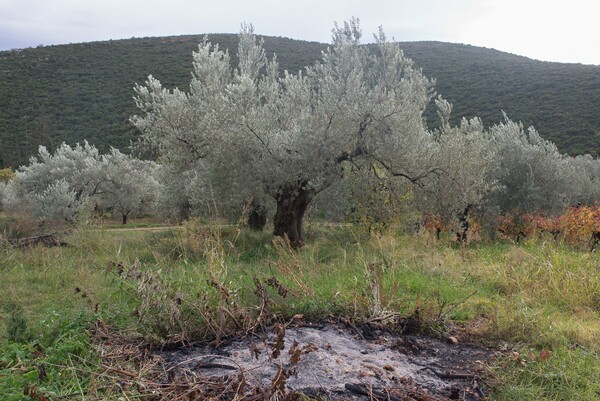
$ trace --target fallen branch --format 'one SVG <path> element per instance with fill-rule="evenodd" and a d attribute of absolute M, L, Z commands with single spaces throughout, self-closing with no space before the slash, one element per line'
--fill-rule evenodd
<path fill-rule="evenodd" d="M 194 369 L 217 369 L 234 370 L 238 370 L 238 368 L 230 365 L 215 363 L 200 363 L 196 365 L 195 364 Z"/>
<path fill-rule="evenodd" d="M 224 356 L 211 354 L 207 354 L 185 360 L 174 365 L 169 367 L 165 372 L 169 372 L 185 364 L 189 364 L 197 360 L 206 359 L 227 359 L 236 364 L 231 358 Z M 216 363 L 212 362 L 200 362 L 194 367 L 202 369 L 218 368 L 232 370 L 244 370 L 239 365 L 236 367 L 228 365 Z"/>
<path fill-rule="evenodd" d="M 65 246 L 69 245 L 65 242 L 57 239 L 54 234 L 43 234 L 41 235 L 24 238 L 10 239 L 9 241 L 13 246 L 22 247 L 22 248 L 31 246 L 39 244 L 50 247 L 59 246 Z"/>

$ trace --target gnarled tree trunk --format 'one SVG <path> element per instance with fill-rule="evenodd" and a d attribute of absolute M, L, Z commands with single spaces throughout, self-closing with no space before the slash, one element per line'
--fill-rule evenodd
<path fill-rule="evenodd" d="M 250 211 L 248 217 L 248 225 L 250 229 L 258 231 L 262 231 L 266 223 L 267 215 L 266 210 L 255 200 L 250 201 Z"/>
<path fill-rule="evenodd" d="M 467 243 L 468 237 L 468 231 L 470 227 L 469 216 L 470 218 L 470 213 L 472 206 L 470 203 L 463 211 L 459 216 L 459 221 L 457 234 L 457 238 L 458 242 L 464 245 Z"/>
<path fill-rule="evenodd" d="M 276 202 L 277 208 L 274 217 L 274 235 L 288 238 L 292 247 L 296 248 L 301 247 L 304 243 L 302 232 L 302 227 L 303 217 L 307 207 L 313 197 L 312 191 L 305 190 L 301 184 L 299 187 L 292 188 L 288 187 L 280 189 L 276 197 Z"/>

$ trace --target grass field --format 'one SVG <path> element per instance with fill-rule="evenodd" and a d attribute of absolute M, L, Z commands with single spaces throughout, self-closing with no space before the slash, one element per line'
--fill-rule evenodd
<path fill-rule="evenodd" d="M 472 244 L 469 248 L 461 248 L 449 240 L 435 241 L 427 237 L 402 235 L 394 232 L 371 234 L 358 228 L 308 225 L 306 246 L 296 252 L 267 233 L 249 232 L 232 227 L 220 228 L 191 223 L 177 230 L 100 230 L 94 227 L 83 229 L 65 238 L 70 246 L 50 248 L 38 247 L 23 249 L 5 246 L 0 251 L 0 400 L 22 400 L 26 385 L 51 399 L 113 399 L 98 388 L 98 363 L 88 328 L 100 319 L 113 329 L 154 342 L 176 341 L 213 338 L 254 324 L 304 314 L 307 319 L 318 320 L 330 314 L 347 316 L 357 322 L 392 312 L 405 316 L 417 316 L 423 334 L 451 335 L 498 349 L 498 356 L 488 371 L 487 381 L 493 388 L 493 400 L 600 400 L 600 256 L 571 249 L 546 239 L 532 239 L 518 245 L 506 242 Z M 265 296 L 276 301 L 269 304 L 268 314 L 258 315 Z M 266 295 L 256 295 L 261 285 Z M 280 294 L 283 287 L 287 292 L 285 300 Z"/>

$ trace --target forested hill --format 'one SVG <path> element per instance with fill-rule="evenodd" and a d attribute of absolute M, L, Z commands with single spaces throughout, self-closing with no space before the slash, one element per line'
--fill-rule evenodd
<path fill-rule="evenodd" d="M 202 39 L 202 35 L 143 38 L 33 48 L 0 52 L 0 167 L 22 165 L 36 151 L 39 143 L 53 148 L 64 141 L 70 144 L 86 139 L 104 151 L 111 146 L 125 148 L 136 135 L 127 118 L 137 112 L 132 98 L 134 83 L 142 83 L 150 73 L 166 86 L 187 89 L 191 75 L 192 61 L 191 53 Z M 471 46 L 436 42 L 406 42 L 401 45 L 426 75 L 437 79 L 436 91 L 454 104 L 454 118 L 479 116 L 489 125 L 502 120 L 502 109 L 514 120 L 520 120 L 526 125 L 534 125 L 544 137 L 557 143 L 561 150 L 572 154 L 591 153 L 600 154 L 600 66 L 541 62 L 493 50 Z M 269 55 L 276 51 L 282 69 L 295 72 L 320 57 L 320 52 L 326 45 L 318 43 L 271 37 L 264 37 L 265 47 Z M 236 56 L 237 34 L 208 35 L 210 41 L 230 50 L 231 55 Z"/>

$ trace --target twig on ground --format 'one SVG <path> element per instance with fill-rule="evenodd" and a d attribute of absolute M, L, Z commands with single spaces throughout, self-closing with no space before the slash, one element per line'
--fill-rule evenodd
<path fill-rule="evenodd" d="M 431 367 L 427 366 L 420 370 L 423 370 L 421 371 L 428 370 L 435 374 L 438 378 L 443 379 L 476 379 L 478 376 L 474 374 L 464 373 L 455 373 L 448 371 L 443 372 L 439 372 L 434 369 Z"/>
<path fill-rule="evenodd" d="M 360 330 L 348 319 L 343 317 L 342 317 L 340 319 L 341 322 L 350 328 L 363 340 L 365 340 L 364 336 Z"/>

